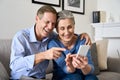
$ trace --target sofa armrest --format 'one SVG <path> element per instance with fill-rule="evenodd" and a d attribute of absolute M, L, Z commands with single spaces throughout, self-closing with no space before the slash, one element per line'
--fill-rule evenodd
<path fill-rule="evenodd" d="M 48 67 L 46 71 L 46 74 L 52 73 L 53 71 L 53 63 L 51 59 L 49 62 L 49 63 Z"/>
<path fill-rule="evenodd" d="M 48 67 L 46 71 L 46 79 L 48 80 L 52 80 L 53 73 L 52 75 L 53 69 L 53 63 L 51 59 L 49 62 L 49 63 Z"/>
<path fill-rule="evenodd" d="M 110 56 L 107 60 L 108 70 L 113 72 L 117 72 L 120 73 L 120 67 L 119 69 L 120 65 L 120 58 L 110 58 Z"/>
<path fill-rule="evenodd" d="M 2 63 L 0 61 L 0 80 L 9 80 L 9 77 L 7 72 Z"/>

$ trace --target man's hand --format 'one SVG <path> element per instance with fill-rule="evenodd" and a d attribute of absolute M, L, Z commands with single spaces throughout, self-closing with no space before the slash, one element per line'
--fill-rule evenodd
<path fill-rule="evenodd" d="M 86 33 L 81 33 L 81 39 L 80 37 L 81 41 L 84 37 L 86 40 L 85 44 L 88 45 L 90 45 L 91 47 L 92 43 L 91 40 L 88 34 Z"/>
<path fill-rule="evenodd" d="M 47 50 L 44 52 L 42 52 L 35 54 L 35 58 L 34 65 L 35 65 L 45 60 L 57 59 L 58 58 L 61 56 L 61 52 L 67 50 L 65 48 L 61 48 L 56 47 L 52 48 L 48 50 Z"/>
<path fill-rule="evenodd" d="M 63 48 L 54 47 L 46 51 L 44 55 L 45 55 L 45 58 L 49 60 L 52 59 L 56 59 L 60 57 L 61 56 L 61 52 L 66 50 L 67 49 Z"/>

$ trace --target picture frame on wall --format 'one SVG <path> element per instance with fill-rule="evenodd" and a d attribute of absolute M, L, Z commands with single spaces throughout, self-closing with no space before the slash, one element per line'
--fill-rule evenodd
<path fill-rule="evenodd" d="M 59 4 L 61 4 L 61 0 L 32 0 L 32 3 L 41 4 L 49 5 L 58 7 L 62 6 Z"/>
<path fill-rule="evenodd" d="M 84 16 L 85 12 L 85 0 L 62 0 L 62 10 L 68 10 L 74 13 L 83 14 Z"/>

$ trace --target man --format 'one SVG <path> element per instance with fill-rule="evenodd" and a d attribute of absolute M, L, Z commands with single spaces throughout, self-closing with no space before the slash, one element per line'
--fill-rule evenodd
<path fill-rule="evenodd" d="M 11 71 L 11 79 L 20 79 L 21 76 L 28 76 L 34 78 L 40 79 L 44 79 L 45 77 L 45 72 L 48 65 L 48 60 L 54 59 L 58 59 L 56 58 L 60 57 L 61 51 L 63 51 L 66 49 L 62 48 L 52 48 L 48 50 L 47 49 L 47 45 L 49 40 L 54 37 L 56 36 L 54 32 L 53 34 L 53 30 L 56 24 L 57 14 L 56 10 L 53 7 L 49 6 L 42 6 L 37 12 L 35 25 L 33 27 L 19 31 L 14 37 L 12 42 L 11 51 L 10 67 Z M 89 36 L 87 34 L 83 34 L 83 37 L 81 38 L 86 37 L 88 39 L 87 43 L 90 43 Z"/>

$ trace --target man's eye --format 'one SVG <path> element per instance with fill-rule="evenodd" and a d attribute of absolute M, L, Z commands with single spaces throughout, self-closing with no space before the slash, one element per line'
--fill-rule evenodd
<path fill-rule="evenodd" d="M 50 22 L 48 21 L 44 22 L 47 24 Z"/>
<path fill-rule="evenodd" d="M 55 28 L 55 23 L 53 23 L 52 24 Z"/>

